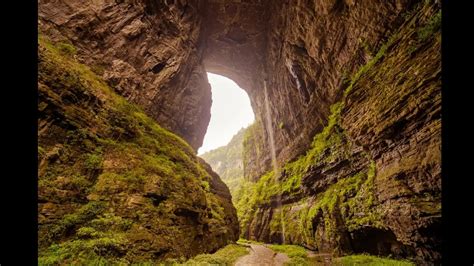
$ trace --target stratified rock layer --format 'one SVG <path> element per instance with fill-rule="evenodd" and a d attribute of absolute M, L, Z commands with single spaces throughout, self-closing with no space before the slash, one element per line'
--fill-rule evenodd
<path fill-rule="evenodd" d="M 249 93 L 257 118 L 257 130 L 254 135 L 255 141 L 259 146 L 258 151 L 269 151 L 268 130 L 265 125 L 264 90 L 263 79 L 266 79 L 270 110 L 274 135 L 277 160 L 282 164 L 305 152 L 309 147 L 313 136 L 321 131 L 328 118 L 330 112 L 329 107 L 340 99 L 345 86 L 344 82 L 359 67 L 367 62 L 370 57 L 369 52 L 379 46 L 402 21 L 401 14 L 411 9 L 413 1 L 370 1 L 366 2 L 354 1 L 324 0 L 326 1 L 273 1 L 267 7 L 267 33 L 263 65 L 259 68 L 258 81 Z M 248 161 L 255 162 L 245 166 L 245 176 L 251 179 L 256 179 L 271 168 L 271 157 L 269 152 L 257 152 L 251 144 L 245 155 Z"/>
<path fill-rule="evenodd" d="M 332 251 L 336 255 L 352 252 L 366 252 L 384 255 L 390 254 L 432 262 L 439 262 L 440 176 L 440 9 L 438 1 L 395 0 L 385 1 L 324 0 L 320 1 L 246 0 L 237 1 L 205 0 L 70 1 L 41 0 L 39 4 L 39 27 L 41 32 L 55 40 L 72 43 L 78 48 L 77 59 L 91 66 L 117 92 L 143 108 L 146 113 L 166 128 L 181 136 L 196 150 L 201 144 L 209 121 L 211 100 L 209 87 L 204 71 L 225 75 L 233 79 L 248 92 L 257 121 L 246 132 L 243 142 L 243 168 L 246 181 L 239 193 L 239 210 L 242 235 L 249 238 L 275 242 L 281 241 L 282 227 L 279 223 L 278 197 L 283 200 L 285 219 L 285 241 L 324 251 Z M 278 177 L 272 176 L 269 131 L 274 133 L 277 164 L 283 169 Z M 264 107 L 268 97 L 268 110 Z"/>
<path fill-rule="evenodd" d="M 441 97 L 440 23 L 441 14 L 436 4 L 427 2 L 419 4 L 404 15 L 402 24 L 389 35 L 385 43 L 372 50 L 367 50 L 368 62 L 352 74 L 344 84 L 345 91 L 340 101 L 333 105 L 326 127 L 315 136 L 310 148 L 305 155 L 292 162 L 281 165 L 281 175 L 276 177 L 272 171 L 257 179 L 253 186 L 243 186 L 249 196 L 242 197 L 236 207 L 247 206 L 241 220 L 242 236 L 261 241 L 282 242 L 282 233 L 286 243 L 302 244 L 310 248 L 339 255 L 354 252 L 366 252 L 379 255 L 392 255 L 400 257 L 408 257 L 420 263 L 440 263 L 441 185 Z M 246 142 L 258 147 L 259 143 L 252 138 Z M 278 206 L 281 194 L 283 214 Z M 280 215 L 284 216 L 284 224 L 280 224 Z M 245 160 L 248 165 L 253 161 Z"/>

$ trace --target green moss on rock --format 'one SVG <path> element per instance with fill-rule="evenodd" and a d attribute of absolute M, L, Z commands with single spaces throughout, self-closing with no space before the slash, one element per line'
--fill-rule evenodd
<path fill-rule="evenodd" d="M 194 150 L 181 138 L 159 126 L 138 107 L 129 103 L 117 94 L 100 78 L 86 66 L 75 61 L 69 46 L 50 42 L 44 37 L 40 37 L 39 42 L 39 142 L 40 157 L 39 170 L 39 252 L 41 265 L 74 264 L 126 264 L 164 261 L 169 258 L 190 257 L 200 253 L 214 250 L 238 239 L 237 217 L 228 193 L 221 188 L 220 180 L 203 165 L 195 155 Z"/>
<path fill-rule="evenodd" d="M 335 265 L 345 265 L 349 266 L 356 265 L 371 265 L 375 266 L 375 265 L 398 266 L 405 266 L 416 265 L 412 263 L 412 262 L 404 260 L 397 260 L 393 259 L 374 256 L 362 254 L 358 255 L 354 255 L 346 256 L 339 258 L 338 257 L 335 261 Z"/>

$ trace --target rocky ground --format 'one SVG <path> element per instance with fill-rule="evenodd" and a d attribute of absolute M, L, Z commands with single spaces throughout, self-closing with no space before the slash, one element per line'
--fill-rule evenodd
<path fill-rule="evenodd" d="M 289 261 L 289 257 L 285 254 L 281 253 L 277 253 L 266 247 L 262 245 L 254 244 L 249 244 L 251 250 L 250 254 L 242 257 L 236 261 L 235 266 L 253 265 L 270 266 L 284 266 L 285 262 Z"/>

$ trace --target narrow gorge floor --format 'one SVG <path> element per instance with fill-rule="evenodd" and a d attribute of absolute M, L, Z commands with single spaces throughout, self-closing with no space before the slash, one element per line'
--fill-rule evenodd
<path fill-rule="evenodd" d="M 262 245 L 256 244 L 250 244 L 250 252 L 249 254 L 238 259 L 234 266 L 255 265 L 274 265 L 279 266 L 283 265 L 290 260 L 288 256 L 282 253 L 278 253 Z"/>
<path fill-rule="evenodd" d="M 297 245 L 274 244 L 257 242 L 249 242 L 246 240 L 239 240 L 236 244 L 230 245 L 213 254 L 198 255 L 195 259 L 188 261 L 182 265 L 203 265 L 212 264 L 242 266 L 250 265 L 251 266 L 272 266 L 295 265 L 301 266 L 318 265 L 382 265 L 405 266 L 411 266 L 416 265 L 411 262 L 406 260 L 398 260 L 365 254 L 356 254 L 338 257 L 331 253 L 312 251 Z M 245 247 L 246 251 L 241 250 Z"/>
<path fill-rule="evenodd" d="M 231 265 L 238 266 L 250 265 L 267 266 L 298 265 L 333 265 L 333 263 L 338 261 L 338 259 L 334 259 L 330 253 L 322 253 L 311 251 L 299 246 L 289 245 L 276 245 L 264 243 L 256 243 L 244 244 L 240 243 L 240 245 L 248 246 L 249 254 L 240 257 Z"/>

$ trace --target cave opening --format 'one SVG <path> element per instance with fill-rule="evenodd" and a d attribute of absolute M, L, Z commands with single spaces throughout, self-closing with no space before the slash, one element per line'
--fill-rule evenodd
<path fill-rule="evenodd" d="M 243 128 L 247 127 L 254 122 L 255 116 L 247 92 L 240 87 L 232 80 L 224 76 L 208 72 L 207 75 L 211 87 L 212 97 L 211 116 L 209 124 L 203 141 L 203 145 L 198 149 L 198 156 L 208 151 L 227 145 L 234 135 Z"/>

